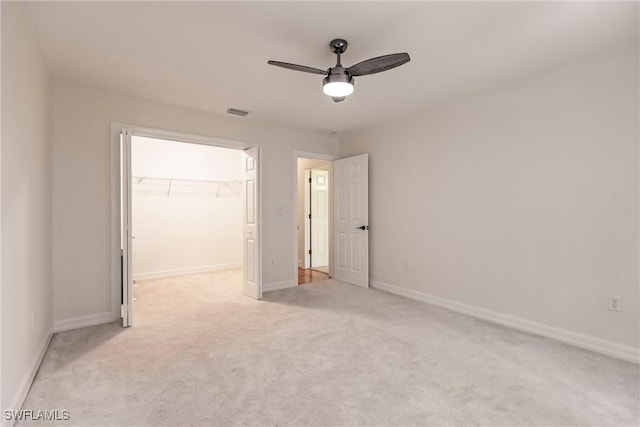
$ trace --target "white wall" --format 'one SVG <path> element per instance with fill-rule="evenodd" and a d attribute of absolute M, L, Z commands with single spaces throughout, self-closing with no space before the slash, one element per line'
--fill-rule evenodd
<path fill-rule="evenodd" d="M 132 162 L 133 236 L 133 278 L 140 278 L 217 268 L 242 266 L 242 168 L 244 156 L 243 151 L 202 145 L 183 143 L 133 136 L 132 141 Z M 199 180 L 193 182 L 179 180 Z M 141 180 L 135 177 L 148 177 Z"/>
<path fill-rule="evenodd" d="M 293 285 L 296 280 L 291 264 L 294 258 L 293 239 L 284 237 L 293 234 L 293 195 L 294 169 L 292 159 L 295 150 L 337 154 L 339 142 L 335 136 L 303 131 L 286 130 L 256 123 L 250 117 L 244 118 L 217 115 L 158 103 L 102 90 L 87 88 L 56 81 L 53 92 L 53 202 L 54 224 L 54 318 L 58 320 L 79 318 L 111 312 L 111 288 L 110 245 L 111 230 L 110 191 L 110 121 L 154 128 L 258 143 L 262 146 L 263 282 L 268 283 L 290 281 Z"/>
<path fill-rule="evenodd" d="M 2 330 L 1 409 L 19 409 L 52 332 L 52 276 L 51 143 L 50 83 L 43 57 L 30 26 L 23 16 L 19 5 L 2 1 L 2 64 L 1 229 Z"/>
<path fill-rule="evenodd" d="M 370 153 L 370 196 L 371 276 L 373 280 L 529 320 L 637 349 L 639 332 L 638 255 L 639 182 L 638 165 L 639 117 L 638 46 L 586 60 L 433 110 L 392 126 L 378 126 L 342 139 L 341 156 Z M 608 294 L 622 295 L 624 311 L 620 313 L 607 310 Z M 404 261 L 409 263 L 409 272 L 401 270 Z"/>

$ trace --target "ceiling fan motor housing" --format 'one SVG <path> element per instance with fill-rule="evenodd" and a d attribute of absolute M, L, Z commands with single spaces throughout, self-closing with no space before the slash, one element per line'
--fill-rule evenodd
<path fill-rule="evenodd" d="M 347 96 L 354 92 L 354 79 L 347 71 L 347 69 L 341 66 L 336 66 L 327 70 L 327 75 L 323 80 L 323 92 L 327 95 L 333 98 L 334 102 L 341 102 Z"/>
<path fill-rule="evenodd" d="M 354 78 L 348 74 L 346 68 L 339 66 L 336 67 L 330 68 L 329 67 L 327 76 L 323 80 L 323 85 L 330 83 L 340 82 L 345 83 L 354 84 Z"/>

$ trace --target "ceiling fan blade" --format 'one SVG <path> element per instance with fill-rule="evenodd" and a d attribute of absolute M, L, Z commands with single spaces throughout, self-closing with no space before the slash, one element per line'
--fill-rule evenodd
<path fill-rule="evenodd" d="M 316 68 L 300 65 L 290 63 L 268 60 L 268 64 L 297 71 L 325 75 L 328 73 L 324 70 Z"/>
<path fill-rule="evenodd" d="M 345 99 L 345 97 L 332 97 L 332 100 L 337 103 L 340 102 L 344 101 Z"/>
<path fill-rule="evenodd" d="M 410 57 L 408 53 L 396 53 L 382 56 L 363 61 L 348 68 L 346 72 L 352 76 L 360 76 L 373 74 L 385 71 L 400 66 L 410 61 Z"/>

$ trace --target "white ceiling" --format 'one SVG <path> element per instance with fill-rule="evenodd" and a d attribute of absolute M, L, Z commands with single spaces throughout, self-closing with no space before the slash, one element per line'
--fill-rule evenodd
<path fill-rule="evenodd" d="M 58 78 L 122 92 L 166 103 L 222 114 L 230 107 L 252 110 L 251 116 L 241 120 L 270 122 L 279 125 L 315 130 L 328 129 L 346 133 L 372 124 L 394 120 L 454 98 L 514 81 L 569 61 L 619 46 L 638 43 L 638 3 L 582 2 L 387 2 L 171 2 L 101 2 L 29 3 L 24 5 L 34 25 L 52 73 Z M 349 66 L 371 57 L 406 51 L 412 56 L 409 63 L 388 72 L 356 78 L 355 93 L 338 105 L 320 91 L 322 76 L 291 71 L 267 65 L 269 59 L 291 62 L 325 69 L 335 64 L 335 56 L 328 49 L 329 40 L 340 36 L 350 43 L 342 63 Z"/>

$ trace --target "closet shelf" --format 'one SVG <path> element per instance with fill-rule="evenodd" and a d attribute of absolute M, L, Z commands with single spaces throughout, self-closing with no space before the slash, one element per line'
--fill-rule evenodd
<path fill-rule="evenodd" d="M 176 194 L 185 194 L 205 196 L 212 195 L 216 197 L 233 194 L 239 194 L 241 190 L 242 180 L 205 180 L 174 178 L 165 178 L 141 176 L 132 176 L 132 186 L 135 193 L 152 195 L 162 194 L 169 196 Z"/>

